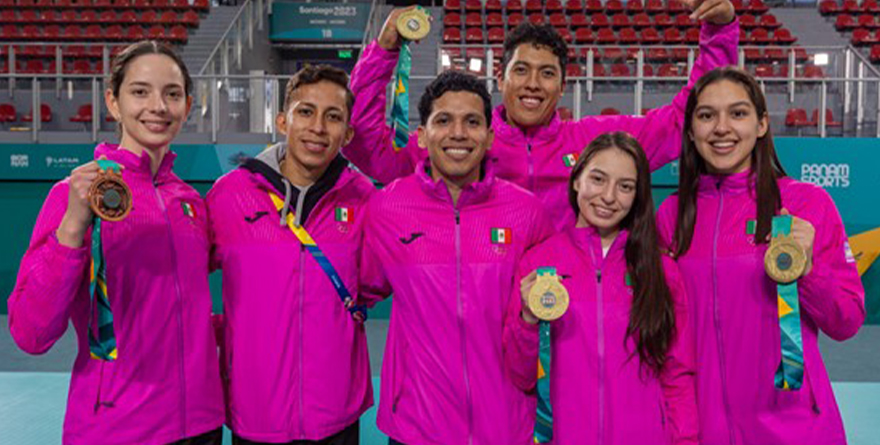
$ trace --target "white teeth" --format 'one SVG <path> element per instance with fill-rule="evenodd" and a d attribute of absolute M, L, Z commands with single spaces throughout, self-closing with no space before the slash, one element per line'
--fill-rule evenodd
<path fill-rule="evenodd" d="M 713 148 L 714 147 L 721 148 L 728 148 L 732 147 L 736 144 L 735 143 L 730 141 L 727 141 L 723 142 L 716 142 L 712 143 Z"/>
<path fill-rule="evenodd" d="M 525 97 L 521 99 L 521 101 L 525 107 L 530 108 L 534 108 L 538 107 L 541 103 L 541 100 L 534 98 L 527 98 Z"/>
<path fill-rule="evenodd" d="M 317 151 L 323 150 L 327 146 L 323 144 L 309 142 L 305 142 L 304 145 L 307 149 Z"/>
<path fill-rule="evenodd" d="M 463 148 L 447 148 L 443 151 L 451 157 L 459 160 L 464 158 L 471 153 L 469 149 Z"/>
<path fill-rule="evenodd" d="M 143 122 L 143 124 L 147 129 L 151 131 L 158 132 L 164 131 L 167 127 L 167 123 L 161 122 Z"/>

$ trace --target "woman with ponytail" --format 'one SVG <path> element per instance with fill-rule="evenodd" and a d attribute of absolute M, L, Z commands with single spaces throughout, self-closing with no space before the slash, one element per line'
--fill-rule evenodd
<path fill-rule="evenodd" d="M 554 443 L 638 444 L 695 443 L 697 418 L 693 385 L 693 352 L 682 282 L 673 261 L 660 253 L 655 225 L 648 161 L 638 141 L 624 132 L 601 134 L 582 152 L 575 163 L 569 181 L 569 202 L 577 220 L 576 226 L 558 234 L 532 249 L 517 266 L 522 288 L 511 300 L 504 332 L 504 356 L 513 381 L 524 391 L 534 391 L 538 374 L 538 321 L 526 303 L 538 269 L 554 268 L 570 295 L 570 307 L 562 317 L 550 323 L 552 362 L 549 373 L 549 401 L 552 408 L 552 437 Z"/>

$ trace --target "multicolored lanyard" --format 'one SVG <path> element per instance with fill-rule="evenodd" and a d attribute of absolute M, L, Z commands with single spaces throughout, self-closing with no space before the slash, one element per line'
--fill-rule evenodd
<path fill-rule="evenodd" d="M 536 390 L 537 394 L 537 406 L 536 421 L 534 431 L 534 443 L 546 443 L 553 440 L 553 416 L 550 395 L 550 379 L 552 355 L 551 350 L 551 327 L 550 322 L 541 320 L 539 324 L 539 349 Z M 556 267 L 543 267 L 537 269 L 537 275 L 556 275 Z"/>
<path fill-rule="evenodd" d="M 118 358 L 118 354 L 112 313 L 107 289 L 106 266 L 103 249 L 101 231 L 102 219 L 94 215 L 92 222 L 91 251 L 90 278 L 90 305 L 88 327 L 90 356 L 94 359 L 109 361 L 113 361 Z M 112 169 L 121 174 L 121 166 L 113 161 L 102 159 L 97 161 L 100 170 Z M 96 326 L 91 326 L 94 319 Z"/>
<path fill-rule="evenodd" d="M 395 73 L 393 100 L 391 115 L 391 124 L 394 134 L 393 146 L 395 151 L 399 151 L 407 145 L 409 136 L 409 83 L 412 66 L 412 52 L 410 46 L 411 41 L 405 39 L 401 36 L 402 41 Z M 419 5 L 416 9 L 424 11 Z"/>
<path fill-rule="evenodd" d="M 776 388 L 782 390 L 798 390 L 802 386 L 803 376 L 803 352 L 801 322 L 798 293 L 797 280 L 787 283 L 777 283 L 777 292 L 778 314 L 780 329 L 782 355 L 780 364 L 776 371 L 774 381 Z M 772 218 L 772 237 L 789 236 L 792 228 L 792 215 L 783 215 Z"/>
<path fill-rule="evenodd" d="M 353 299 L 337 271 L 330 262 L 304 227 L 295 225 L 295 217 L 292 212 L 287 214 L 287 218 L 286 222 L 288 226 L 300 242 L 313 257 L 330 280 L 338 294 L 344 306 L 347 306 Z M 355 305 L 347 309 L 358 320 L 358 313 L 360 321 L 366 321 L 367 318 L 366 305 Z M 269 195 L 278 212 L 282 211 L 285 205 L 285 201 L 275 194 L 270 192 Z"/>

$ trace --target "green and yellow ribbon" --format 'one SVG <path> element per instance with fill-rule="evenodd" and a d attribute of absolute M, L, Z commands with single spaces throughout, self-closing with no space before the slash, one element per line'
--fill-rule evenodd
<path fill-rule="evenodd" d="M 802 387 L 804 368 L 801 321 L 797 282 L 796 280 L 789 283 L 777 283 L 777 292 L 778 314 L 781 338 L 781 361 L 776 371 L 774 381 L 776 388 L 785 391 L 798 390 Z M 789 236 L 791 231 L 792 215 L 782 215 L 772 218 L 772 237 Z"/>
<path fill-rule="evenodd" d="M 109 361 L 117 360 L 118 354 L 112 312 L 107 288 L 106 263 L 104 256 L 101 232 L 102 221 L 98 216 L 94 216 L 92 223 L 90 278 L 90 308 L 88 328 L 90 356 L 94 359 Z M 121 174 L 121 166 L 113 161 L 102 159 L 97 161 L 100 170 L 114 170 Z"/>

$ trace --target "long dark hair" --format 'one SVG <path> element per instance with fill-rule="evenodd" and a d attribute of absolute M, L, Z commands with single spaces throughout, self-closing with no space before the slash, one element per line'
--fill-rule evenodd
<path fill-rule="evenodd" d="M 760 119 L 767 115 L 766 99 L 757 82 L 750 74 L 736 67 L 721 67 L 704 74 L 698 81 L 688 97 L 685 113 L 679 176 L 677 222 L 673 244 L 674 253 L 677 258 L 686 253 L 691 245 L 696 218 L 697 204 L 697 192 L 700 175 L 708 173 L 706 162 L 700 155 L 691 136 L 694 113 L 698 103 L 698 97 L 707 86 L 725 80 L 741 85 L 746 91 Z M 781 199 L 777 180 L 786 174 L 776 154 L 771 132 L 769 126 L 764 136 L 758 138 L 754 150 L 750 153 L 752 170 L 751 174 L 754 179 L 757 207 L 757 221 L 755 237 L 755 243 L 766 243 L 771 229 L 771 220 L 781 207 Z"/>
<path fill-rule="evenodd" d="M 594 139 L 583 151 L 574 166 L 569 181 L 569 201 L 576 215 L 580 213 L 574 183 L 584 171 L 587 164 L 596 154 L 604 150 L 617 149 L 633 158 L 637 172 L 636 195 L 630 211 L 620 222 L 620 228 L 628 230 L 629 234 L 625 248 L 625 258 L 633 289 L 633 297 L 626 337 L 634 339 L 640 362 L 658 376 L 666 361 L 669 347 L 675 335 L 675 316 L 671 294 L 665 278 L 661 261 L 650 182 L 650 170 L 647 158 L 638 141 L 626 132 L 613 132 L 603 134 Z"/>

